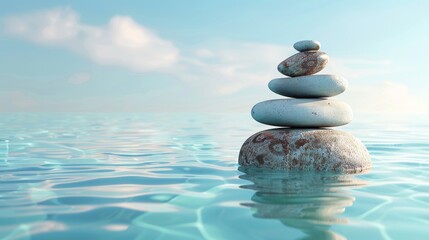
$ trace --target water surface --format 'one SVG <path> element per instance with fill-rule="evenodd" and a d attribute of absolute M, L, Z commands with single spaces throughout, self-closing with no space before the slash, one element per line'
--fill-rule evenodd
<path fill-rule="evenodd" d="M 358 175 L 304 174 L 238 169 L 237 158 L 242 143 L 252 134 L 267 128 L 252 121 L 247 114 L 0 114 L 0 239 L 235 239 L 429 239 L 429 133 L 427 124 L 400 124 L 392 125 L 356 122 L 342 129 L 352 133 L 363 141 L 372 156 L 373 168 L 370 172 Z"/>

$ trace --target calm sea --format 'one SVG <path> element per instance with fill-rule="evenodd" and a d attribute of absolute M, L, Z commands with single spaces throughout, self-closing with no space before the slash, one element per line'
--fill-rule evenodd
<path fill-rule="evenodd" d="M 267 128 L 253 121 L 248 114 L 0 114 L 0 239 L 134 239 L 155 240 L 204 239 L 212 240 L 289 239 L 429 239 L 429 122 L 392 124 L 357 121 L 340 129 L 350 132 L 363 141 L 372 156 L 373 168 L 370 172 L 358 175 L 310 174 L 291 174 L 269 171 L 240 171 L 237 162 L 238 153 L 242 143 L 252 134 Z"/>

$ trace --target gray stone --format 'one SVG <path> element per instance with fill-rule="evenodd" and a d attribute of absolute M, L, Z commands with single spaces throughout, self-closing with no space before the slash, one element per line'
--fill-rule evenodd
<path fill-rule="evenodd" d="M 283 74 L 287 76 L 293 77 L 306 75 L 310 75 L 316 73 L 320 71 L 325 67 L 329 60 L 329 56 L 325 53 L 320 51 L 307 51 L 305 52 L 301 52 L 294 55 L 288 58 L 282 62 L 278 65 L 278 71 Z"/>
<path fill-rule="evenodd" d="M 289 97 L 300 98 L 310 98 L 329 97 L 334 96 L 340 94 L 346 90 L 348 84 L 346 79 L 340 76 L 334 75 L 308 75 L 310 76 L 305 76 L 290 78 L 279 78 L 271 80 L 268 86 L 270 90 L 280 95 Z"/>
<path fill-rule="evenodd" d="M 302 40 L 304 41 L 299 41 L 294 44 L 293 46 L 297 51 L 301 52 L 313 50 L 319 50 L 321 46 L 320 42 L 312 40 Z"/>
<path fill-rule="evenodd" d="M 331 127 L 344 125 L 352 121 L 353 115 L 352 111 L 349 105 L 341 101 L 333 99 L 278 99 L 276 100 L 270 100 L 258 103 L 252 108 L 252 117 L 257 121 L 264 124 L 276 126 L 291 127 Z"/>
<path fill-rule="evenodd" d="M 281 128 L 267 130 L 257 133 L 247 139 L 241 148 L 239 156 L 239 163 L 241 166 L 271 169 L 279 169 L 291 171 L 310 171 L 329 172 L 352 173 L 362 172 L 371 168 L 371 163 L 370 156 L 366 148 L 359 140 L 348 133 L 341 131 L 329 129 L 301 129 Z"/>

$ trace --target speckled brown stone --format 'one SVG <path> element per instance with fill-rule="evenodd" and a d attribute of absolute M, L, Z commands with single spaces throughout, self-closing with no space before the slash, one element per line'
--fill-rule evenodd
<path fill-rule="evenodd" d="M 329 57 L 326 53 L 319 51 L 308 51 L 306 52 L 301 52 L 294 55 L 288 58 L 282 62 L 278 65 L 278 71 L 283 74 L 287 76 L 294 77 L 314 74 L 322 70 L 326 65 L 328 63 Z"/>
<path fill-rule="evenodd" d="M 261 168 L 306 171 L 334 172 L 349 173 L 357 173 L 371 168 L 371 163 L 370 156 L 366 148 L 359 140 L 348 133 L 341 131 L 329 129 L 304 129 L 281 128 L 262 131 L 253 135 L 245 141 L 240 151 L 239 158 L 239 164 L 243 166 L 249 166 Z"/>

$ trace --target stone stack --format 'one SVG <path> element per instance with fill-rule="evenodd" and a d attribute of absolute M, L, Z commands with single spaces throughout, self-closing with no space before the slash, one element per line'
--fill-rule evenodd
<path fill-rule="evenodd" d="M 322 70 L 328 62 L 329 56 L 320 50 L 320 42 L 307 40 L 295 43 L 294 48 L 300 52 L 283 61 L 278 66 L 279 72 L 290 77 L 271 80 L 268 86 L 271 91 L 288 98 L 264 101 L 255 105 L 252 110 L 252 117 L 257 121 L 264 124 L 283 127 L 287 128 L 265 130 L 250 137 L 243 145 L 240 152 L 239 163 L 243 166 L 278 169 L 299 170 L 334 171 L 339 172 L 360 172 L 370 168 L 371 164 L 369 153 L 363 144 L 349 133 L 325 128 L 345 125 L 352 121 L 353 115 L 351 108 L 344 102 L 330 98 L 344 92 L 347 87 L 347 81 L 343 77 L 335 75 L 312 75 Z"/>

